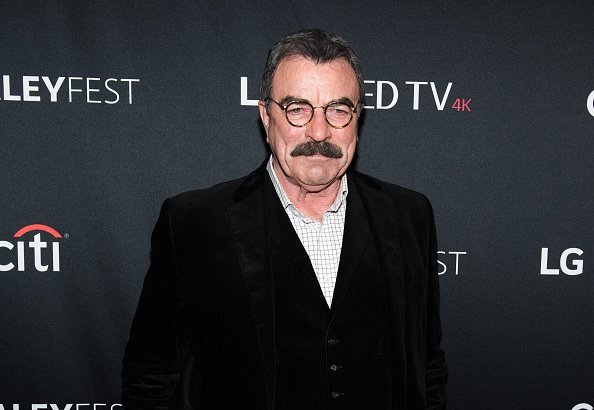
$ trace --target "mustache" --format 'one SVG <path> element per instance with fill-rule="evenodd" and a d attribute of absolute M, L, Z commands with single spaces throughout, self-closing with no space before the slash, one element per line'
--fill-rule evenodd
<path fill-rule="evenodd" d="M 338 146 L 326 141 L 308 141 L 307 143 L 303 143 L 298 145 L 291 151 L 290 155 L 294 157 L 297 156 L 312 156 L 316 154 L 319 154 L 329 158 L 341 158 L 343 155 L 341 148 Z"/>

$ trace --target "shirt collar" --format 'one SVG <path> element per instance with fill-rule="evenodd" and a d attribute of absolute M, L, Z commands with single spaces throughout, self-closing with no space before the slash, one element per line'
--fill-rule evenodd
<path fill-rule="evenodd" d="M 273 156 L 271 155 L 266 167 L 274 186 L 276 192 L 284 209 L 290 207 L 297 209 L 289 199 L 276 174 L 273 167 Z M 341 183 L 340 190 L 335 199 L 332 205 L 327 212 L 337 212 L 345 201 L 348 194 L 347 174 L 345 173 L 341 178 Z"/>

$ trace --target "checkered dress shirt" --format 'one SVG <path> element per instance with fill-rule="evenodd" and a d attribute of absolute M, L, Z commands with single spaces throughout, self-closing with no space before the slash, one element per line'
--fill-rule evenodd
<path fill-rule="evenodd" d="M 300 212 L 291 202 L 287 196 L 277 177 L 273 168 L 273 157 L 271 156 L 267 166 L 267 170 L 270 176 L 277 194 L 297 234 L 309 257 L 327 304 L 331 306 L 332 300 L 339 264 L 342 245 L 346 210 L 346 198 L 348 193 L 347 178 L 346 173 L 341 179 L 341 186 L 336 198 L 332 205 L 325 213 L 321 222 L 314 220 Z"/>

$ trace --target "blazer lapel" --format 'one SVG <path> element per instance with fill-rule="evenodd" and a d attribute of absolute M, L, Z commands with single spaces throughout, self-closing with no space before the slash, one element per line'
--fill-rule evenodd
<path fill-rule="evenodd" d="M 372 179 L 364 179 L 353 172 L 353 179 L 349 173 L 349 185 L 352 180 L 359 191 L 362 204 L 368 217 L 372 236 L 379 255 L 381 268 L 388 291 L 392 320 L 392 332 L 394 365 L 393 380 L 396 404 L 395 408 L 405 408 L 406 400 L 406 368 L 407 370 L 405 339 L 405 291 L 403 275 L 403 265 L 399 240 L 398 220 L 396 214 L 395 205 Z"/>
<path fill-rule="evenodd" d="M 273 187 L 267 190 L 267 215 L 269 223 L 269 233 L 272 241 L 276 243 L 282 253 L 309 276 L 313 275 L 313 279 L 315 279 L 315 274 L 308 255 L 283 208 Z"/>
<path fill-rule="evenodd" d="M 320 302 L 327 306 L 327 304 L 321 289 L 310 259 L 283 207 L 271 182 L 266 188 L 267 220 L 269 224 L 269 231 L 271 244 L 277 248 L 292 264 L 298 268 L 319 295 Z"/>
<path fill-rule="evenodd" d="M 356 186 L 348 178 L 349 186 L 349 192 L 346 205 L 347 205 L 341 253 L 338 272 L 332 302 L 332 309 L 338 307 L 347 293 L 353 278 L 355 275 L 361 258 L 366 247 L 371 237 L 371 233 L 367 216 L 362 204 L 360 194 Z"/>
<path fill-rule="evenodd" d="M 268 259 L 268 226 L 266 217 L 265 190 L 266 180 L 265 167 L 262 166 L 247 177 L 232 199 L 233 203 L 227 212 L 227 216 L 230 226 L 235 246 L 241 261 L 241 267 L 247 292 L 252 306 L 262 358 L 262 367 L 265 374 L 269 410 L 274 404 L 276 351 L 275 335 L 274 287 Z"/>

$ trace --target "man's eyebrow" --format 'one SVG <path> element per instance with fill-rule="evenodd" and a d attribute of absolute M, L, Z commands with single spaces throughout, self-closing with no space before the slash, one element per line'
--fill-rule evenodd
<path fill-rule="evenodd" d="M 334 100 L 333 101 L 333 102 L 345 104 L 354 107 L 356 106 L 349 97 L 342 97 Z"/>
<path fill-rule="evenodd" d="M 282 105 L 285 105 L 291 102 L 310 102 L 306 99 L 300 98 L 293 96 L 289 95 L 284 97 L 278 102 Z"/>
<path fill-rule="evenodd" d="M 305 102 L 310 103 L 313 107 L 313 105 L 309 100 L 297 97 L 290 95 L 283 97 L 279 102 L 281 105 L 285 105 L 291 102 Z M 331 102 L 338 103 L 346 104 L 351 106 L 355 108 L 356 104 L 354 104 L 350 98 L 345 96 L 346 97 L 342 97 L 329 101 L 327 104 Z"/>

